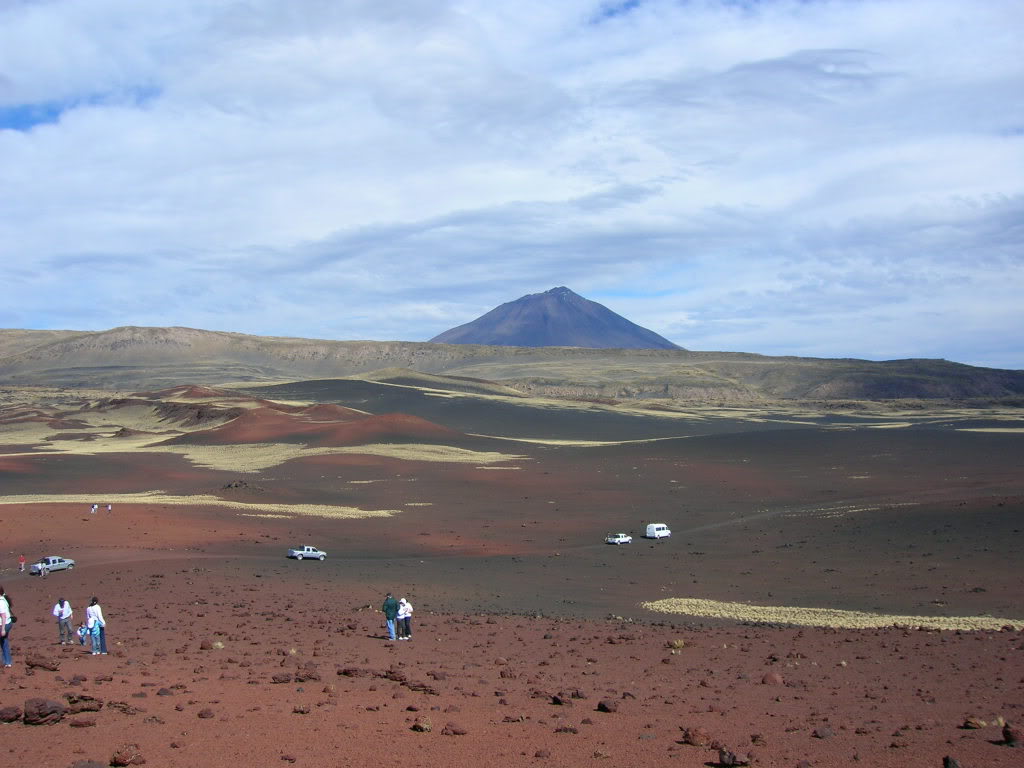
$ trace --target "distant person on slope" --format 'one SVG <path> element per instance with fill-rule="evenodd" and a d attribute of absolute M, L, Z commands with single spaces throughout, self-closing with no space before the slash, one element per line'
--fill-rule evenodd
<path fill-rule="evenodd" d="M 72 636 L 71 619 L 73 612 L 69 602 L 63 598 L 59 598 L 52 611 L 57 620 L 58 627 L 59 641 L 61 645 L 72 644 Z"/>
<path fill-rule="evenodd" d="M 411 640 L 411 616 L 413 612 L 413 607 L 404 596 L 400 599 L 397 617 L 398 623 L 398 634 L 400 640 Z"/>
<path fill-rule="evenodd" d="M 393 596 L 390 592 L 388 592 L 381 609 L 385 616 L 387 629 L 390 641 L 396 640 L 396 625 L 399 607 L 398 601 Z"/>
<path fill-rule="evenodd" d="M 26 563 L 26 559 L 24 555 L 25 554 L 21 554 L 18 559 L 19 568 L 19 572 L 24 572 Z"/>

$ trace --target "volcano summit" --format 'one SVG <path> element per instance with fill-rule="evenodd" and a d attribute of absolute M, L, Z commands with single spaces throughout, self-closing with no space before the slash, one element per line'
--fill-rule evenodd
<path fill-rule="evenodd" d="M 452 344 L 474 344 L 525 347 L 564 347 L 639 349 L 681 349 L 667 339 L 620 316 L 602 305 L 584 298 L 565 287 L 557 287 L 542 293 L 531 294 L 501 305 L 471 322 L 451 329 L 433 338 L 432 342 Z"/>

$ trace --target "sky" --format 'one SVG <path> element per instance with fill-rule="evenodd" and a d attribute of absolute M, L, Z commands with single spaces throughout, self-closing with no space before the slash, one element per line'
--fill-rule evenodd
<path fill-rule="evenodd" d="M 304 338 L 424 341 L 521 296 L 563 285 L 688 349 L 882 360 L 923 356 L 1002 368 L 1024 369 L 1024 5 L 1016 0 L 262 0 L 0 0 L 0 328 L 100 330 L 126 325 L 175 326 Z"/>

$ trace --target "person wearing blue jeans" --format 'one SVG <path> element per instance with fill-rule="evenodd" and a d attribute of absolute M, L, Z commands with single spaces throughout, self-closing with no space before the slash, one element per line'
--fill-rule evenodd
<path fill-rule="evenodd" d="M 91 600 L 90 604 L 86 610 L 87 628 L 91 638 L 92 655 L 107 655 L 105 633 L 105 621 L 103 615 L 101 606 L 99 605 L 98 598 L 94 596 Z"/>
<path fill-rule="evenodd" d="M 0 586 L 0 653 L 4 667 L 8 668 L 12 666 L 12 660 L 10 648 L 10 635 L 13 624 L 13 617 L 11 613 L 10 600 L 7 596 L 2 586 Z"/>
<path fill-rule="evenodd" d="M 396 640 L 396 625 L 399 608 L 398 602 L 389 591 L 382 606 L 382 611 L 385 616 L 389 640 L 393 641 Z"/>

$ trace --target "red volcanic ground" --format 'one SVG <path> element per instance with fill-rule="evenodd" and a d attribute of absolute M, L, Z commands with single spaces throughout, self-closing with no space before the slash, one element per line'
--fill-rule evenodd
<path fill-rule="evenodd" d="M 385 759 L 412 765 L 680 765 L 941 766 L 947 755 L 966 768 L 1024 765 L 1024 748 L 1005 743 L 1024 719 L 1024 633 L 829 629 L 739 624 L 647 612 L 639 603 L 674 596 L 926 615 L 1023 617 L 1021 452 L 1016 435 L 933 429 L 752 429 L 738 422 L 667 440 L 596 447 L 546 445 L 467 436 L 468 431 L 497 436 L 515 429 L 577 428 L 566 415 L 521 409 L 469 430 L 462 411 L 413 413 L 412 403 L 382 403 L 382 414 L 356 413 L 342 401 L 309 408 L 257 406 L 222 424 L 211 405 L 161 407 L 162 430 L 174 428 L 169 413 L 195 428 L 172 441 L 202 451 L 226 444 L 300 443 L 307 446 L 421 445 L 518 456 L 496 464 L 431 461 L 355 452 L 305 455 L 250 473 L 205 468 L 171 452 L 35 453 L 23 442 L 0 445 L 0 522 L 4 531 L 0 576 L 19 620 L 12 633 L 14 665 L 0 673 L 0 731 L 10 762 L 68 766 L 79 760 L 105 765 L 136 750 L 151 766 L 367 765 Z M 77 625 L 92 594 L 100 598 L 108 623 L 109 657 L 58 644 L 51 608 L 59 596 L 71 600 Z M 107 495 L 152 491 L 261 505 L 275 517 L 252 517 L 231 506 L 121 502 L 93 516 L 87 508 Z M 415 604 L 413 641 L 389 643 L 383 637 L 380 603 L 388 589 Z M 651 519 L 671 525 L 672 539 L 614 547 L 600 543 L 608 530 L 638 533 Z M 343 519 L 291 514 L 299 503 L 398 511 L 390 517 Z M 78 567 L 41 578 L 17 573 L 16 557 L 71 556 Z M 308 541 L 330 553 L 325 562 L 285 560 L 285 549 Z M 584 427 L 612 441 L 622 420 L 594 414 Z M 16 496 L 78 495 L 83 502 L 10 503 Z M 89 422 L 88 411 L 41 415 Z M 115 427 L 81 434 L 102 445 Z M 52 725 L 28 724 L 49 711 Z"/>

